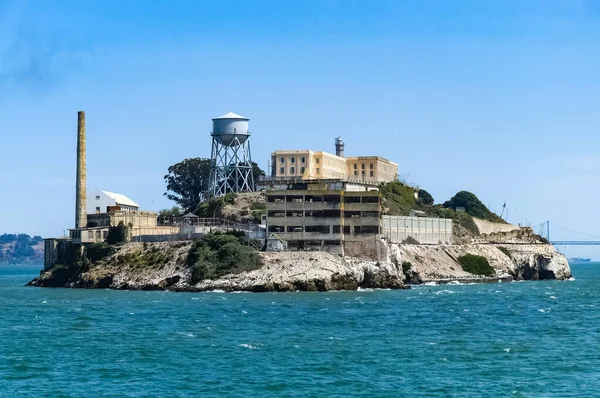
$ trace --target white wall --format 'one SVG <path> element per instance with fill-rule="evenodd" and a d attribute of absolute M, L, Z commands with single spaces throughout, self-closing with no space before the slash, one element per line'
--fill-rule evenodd
<path fill-rule="evenodd" d="M 109 206 L 116 206 L 116 201 L 101 191 L 99 190 L 87 194 L 87 214 L 98 214 L 97 209 L 99 206 L 100 210 L 99 213 L 106 213 Z"/>
<path fill-rule="evenodd" d="M 450 219 L 400 216 L 382 216 L 383 235 L 392 243 L 400 243 L 410 236 L 422 244 L 452 244 L 453 221 Z"/>

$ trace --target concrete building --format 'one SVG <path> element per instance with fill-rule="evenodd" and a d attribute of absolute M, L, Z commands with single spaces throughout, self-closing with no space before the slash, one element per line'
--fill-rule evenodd
<path fill-rule="evenodd" d="M 354 192 L 340 190 L 336 191 L 313 189 L 309 186 L 308 190 L 269 191 L 267 195 L 267 233 L 276 233 L 278 237 L 287 242 L 289 250 L 323 250 L 333 252 L 343 253 L 345 243 L 369 240 L 374 244 L 380 233 L 381 223 L 381 199 L 379 191 L 362 191 Z"/>
<path fill-rule="evenodd" d="M 124 195 L 101 190 L 97 190 L 87 195 L 87 214 L 101 214 L 108 213 L 112 211 L 120 211 L 131 212 L 139 210 L 139 206 L 136 202 Z"/>
<path fill-rule="evenodd" d="M 344 157 L 344 144 L 339 136 L 336 140 L 336 155 L 325 152 L 317 152 L 309 150 L 279 150 L 272 153 L 271 160 L 271 177 L 278 179 L 300 179 L 304 180 L 327 179 L 340 179 L 350 181 L 359 181 L 377 183 L 391 182 L 398 178 L 398 165 L 384 158 L 376 156 Z"/>

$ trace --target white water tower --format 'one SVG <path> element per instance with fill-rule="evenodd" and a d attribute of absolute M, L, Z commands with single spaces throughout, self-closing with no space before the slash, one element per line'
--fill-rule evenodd
<path fill-rule="evenodd" d="M 230 112 L 226 114 L 213 119 L 212 144 L 209 186 L 210 193 L 214 196 L 222 196 L 230 192 L 246 192 L 254 190 L 254 183 L 249 139 L 250 135 L 248 127 L 248 118 Z"/>

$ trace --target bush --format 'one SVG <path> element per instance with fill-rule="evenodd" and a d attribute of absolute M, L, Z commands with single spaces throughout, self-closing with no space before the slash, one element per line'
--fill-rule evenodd
<path fill-rule="evenodd" d="M 257 251 L 248 244 L 244 238 L 233 233 L 222 234 L 217 233 L 213 234 L 208 234 L 194 244 L 190 250 L 188 256 L 187 263 L 191 268 L 192 283 L 196 283 L 202 280 L 209 279 L 217 279 L 227 274 L 236 274 L 257 269 L 262 266 L 262 260 Z"/>
<path fill-rule="evenodd" d="M 423 189 L 418 190 L 418 198 L 420 202 L 426 205 L 433 205 L 434 203 L 434 199 L 430 193 Z"/>
<path fill-rule="evenodd" d="M 90 262 L 94 263 L 104 258 L 105 258 L 114 253 L 114 248 L 106 243 L 102 242 L 103 243 L 95 243 L 87 247 L 86 252 L 86 256 Z"/>
<path fill-rule="evenodd" d="M 496 273 L 494 269 L 490 265 L 487 259 L 484 257 L 476 255 L 466 254 L 458 258 L 458 262 L 461 266 L 464 271 L 477 275 L 488 276 L 494 276 Z"/>
<path fill-rule="evenodd" d="M 401 244 L 407 244 L 418 245 L 421 243 L 411 236 L 409 236 L 401 242 L 403 243 Z"/>
<path fill-rule="evenodd" d="M 112 245 L 123 243 L 127 242 L 128 238 L 128 227 L 123 224 L 121 221 L 118 226 L 114 227 L 109 227 L 108 236 L 107 234 L 106 243 Z"/>
<path fill-rule="evenodd" d="M 387 184 L 382 184 L 380 188 L 381 195 L 384 200 L 384 205 L 389 208 L 389 214 L 394 215 L 399 215 L 408 216 L 410 212 L 416 205 L 415 193 L 414 189 L 397 181 L 386 183 Z"/>
<path fill-rule="evenodd" d="M 443 204 L 443 207 L 453 209 L 460 207 L 464 208 L 466 213 L 474 217 L 493 222 L 505 223 L 505 221 L 497 215 L 489 210 L 473 193 L 466 191 L 460 191 L 448 201 Z"/>
<path fill-rule="evenodd" d="M 512 255 L 508 248 L 502 246 L 498 246 L 498 249 L 508 257 L 511 259 L 512 259 Z"/>

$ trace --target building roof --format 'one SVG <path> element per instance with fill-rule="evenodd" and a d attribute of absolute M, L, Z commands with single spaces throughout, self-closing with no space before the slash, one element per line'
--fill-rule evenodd
<path fill-rule="evenodd" d="M 102 192 L 114 200 L 117 204 L 136 207 L 139 207 L 138 203 L 135 202 L 131 199 L 124 195 L 116 193 L 114 193 L 102 190 L 101 192 Z"/>
<path fill-rule="evenodd" d="M 228 112 L 228 113 L 212 119 L 212 120 L 223 119 L 237 119 L 250 120 L 244 116 L 238 115 L 232 112 Z"/>
<path fill-rule="evenodd" d="M 182 216 L 182 218 L 199 218 L 198 216 L 190 212 L 191 213 L 188 213 Z"/>

